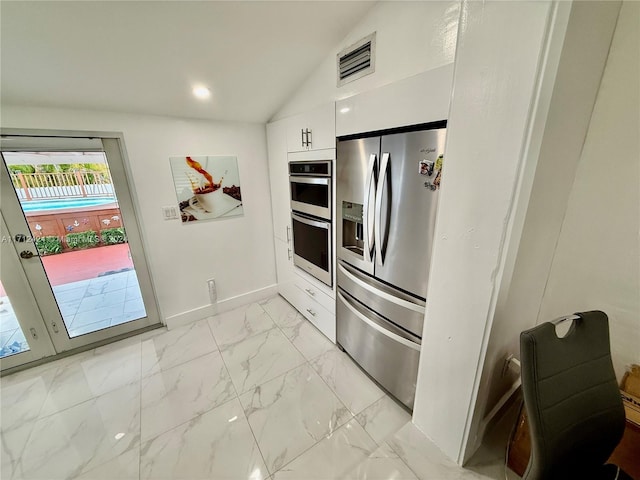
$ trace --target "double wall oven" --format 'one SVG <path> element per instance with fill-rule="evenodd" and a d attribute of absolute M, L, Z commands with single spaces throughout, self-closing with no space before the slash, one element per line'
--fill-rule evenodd
<path fill-rule="evenodd" d="M 289 163 L 289 174 L 291 198 L 291 212 L 293 235 L 294 265 L 302 269 L 327 285 L 332 286 L 332 232 L 331 228 L 332 210 L 332 172 L 330 159 L 320 161 L 295 161 Z"/>

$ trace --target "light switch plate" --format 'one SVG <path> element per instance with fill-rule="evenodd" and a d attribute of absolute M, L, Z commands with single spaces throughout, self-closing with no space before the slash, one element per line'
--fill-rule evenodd
<path fill-rule="evenodd" d="M 174 206 L 166 206 L 162 208 L 164 220 L 170 220 L 177 219 L 179 218 L 178 213 L 178 208 Z"/>

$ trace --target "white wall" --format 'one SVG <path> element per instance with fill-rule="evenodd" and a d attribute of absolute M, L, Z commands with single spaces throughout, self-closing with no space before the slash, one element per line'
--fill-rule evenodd
<path fill-rule="evenodd" d="M 481 2 L 467 1 L 462 7 L 446 148 L 446 155 L 435 236 L 413 422 L 451 458 L 462 463 L 467 432 L 478 386 L 478 377 L 500 287 L 513 219 L 523 172 L 531 173 L 531 169 L 525 169 L 527 144 L 549 24 L 554 8 L 550 1 L 512 2 Z"/>
<path fill-rule="evenodd" d="M 217 283 L 219 301 L 274 285 L 276 281 L 271 213 L 270 206 L 265 130 L 262 124 L 231 123 L 189 120 L 168 117 L 71 110 L 30 108 L 2 105 L 2 127 L 69 130 L 115 131 L 123 133 L 137 201 L 152 274 L 162 316 L 166 318 L 208 305 L 209 301 L 206 280 L 213 277 Z M 242 190 L 244 217 L 183 225 L 179 220 L 163 221 L 161 207 L 177 204 L 168 157 L 183 155 L 237 155 Z"/>
<path fill-rule="evenodd" d="M 535 168 L 529 187 L 530 195 L 520 200 L 522 214 L 516 220 L 522 233 L 519 238 L 512 236 L 507 252 L 506 266 L 499 293 L 480 381 L 468 449 L 471 454 L 482 438 L 484 429 L 490 420 L 489 413 L 505 399 L 504 395 L 518 379 L 517 372 L 509 371 L 503 376 L 504 361 L 511 354 L 519 356 L 519 332 L 535 326 L 554 253 L 599 88 L 620 7 L 620 2 L 561 2 L 562 10 L 566 12 L 566 27 L 557 31 L 558 39 L 550 44 L 560 46 L 555 75 L 545 75 L 542 89 L 550 91 L 549 109 L 536 111 L 532 127 L 535 133 L 528 154 L 536 160 L 528 163 Z M 547 70 L 552 62 L 550 53 L 545 61 Z"/>
<path fill-rule="evenodd" d="M 374 89 L 414 75 L 452 63 L 454 59 L 460 6 L 460 1 L 434 1 L 422 2 L 393 1 L 376 4 L 369 12 L 333 50 L 283 107 L 274 115 L 273 120 L 310 110 L 320 105 Z M 343 49 L 375 31 L 377 32 L 376 47 L 376 65 L 374 73 L 338 88 L 336 73 L 336 55 Z"/>
<path fill-rule="evenodd" d="M 620 378 L 627 364 L 640 363 L 640 72 L 640 3 L 626 0 L 622 7 L 607 63 L 566 211 L 538 318 L 539 323 L 571 312 L 598 309 L 607 313 L 610 320 L 610 333 L 613 363 Z"/>

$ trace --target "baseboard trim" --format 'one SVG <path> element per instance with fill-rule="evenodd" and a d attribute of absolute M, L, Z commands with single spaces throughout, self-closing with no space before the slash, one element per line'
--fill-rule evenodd
<path fill-rule="evenodd" d="M 240 307 L 247 304 L 263 300 L 275 295 L 278 293 L 277 284 L 273 284 L 266 287 L 222 300 L 214 304 L 210 304 L 206 305 L 170 316 L 166 318 L 166 326 L 168 330 L 187 325 L 199 320 Z"/>
<path fill-rule="evenodd" d="M 215 315 L 216 313 L 215 305 L 209 304 L 168 317 L 165 320 L 167 329 L 169 330 L 190 324 L 196 321 Z"/>
<path fill-rule="evenodd" d="M 242 294 L 237 296 L 222 300 L 217 303 L 217 313 L 222 313 L 229 311 L 247 304 L 267 299 L 278 294 L 278 288 L 277 284 L 273 284 L 266 287 Z"/>

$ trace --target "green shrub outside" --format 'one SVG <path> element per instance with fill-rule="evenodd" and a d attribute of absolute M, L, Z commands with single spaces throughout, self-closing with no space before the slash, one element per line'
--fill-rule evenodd
<path fill-rule="evenodd" d="M 12 173 L 21 173 L 26 174 L 35 173 L 36 169 L 33 165 L 14 165 L 12 164 L 7 166 Z"/>
<path fill-rule="evenodd" d="M 20 173 L 27 174 L 35 172 L 35 167 L 32 165 L 7 165 L 11 173 Z M 17 178 L 14 178 L 13 181 L 14 187 L 21 188 L 22 186 Z"/>
<path fill-rule="evenodd" d="M 111 228 L 105 229 L 101 231 L 102 242 L 106 245 L 121 244 L 126 242 L 126 238 L 124 228 L 120 227 L 115 228 Z"/>
<path fill-rule="evenodd" d="M 69 247 L 73 249 L 83 249 L 93 247 L 98 245 L 100 240 L 98 235 L 94 230 L 89 230 L 84 232 L 72 233 L 67 234 L 66 241 Z"/>
<path fill-rule="evenodd" d="M 62 244 L 60 239 L 56 236 L 44 236 L 46 237 L 35 238 L 35 244 L 37 249 L 41 255 L 48 255 L 60 253 L 62 252 Z"/>
<path fill-rule="evenodd" d="M 73 233 L 66 234 L 66 242 L 70 249 L 84 249 L 99 246 L 101 242 L 105 245 L 112 245 L 126 243 L 126 235 L 123 227 L 105 229 L 101 231 L 99 236 L 96 231 L 91 230 L 83 232 Z M 62 243 L 60 238 L 56 236 L 47 236 L 34 239 L 38 250 L 41 255 L 48 255 L 62 253 L 63 249 Z"/>

